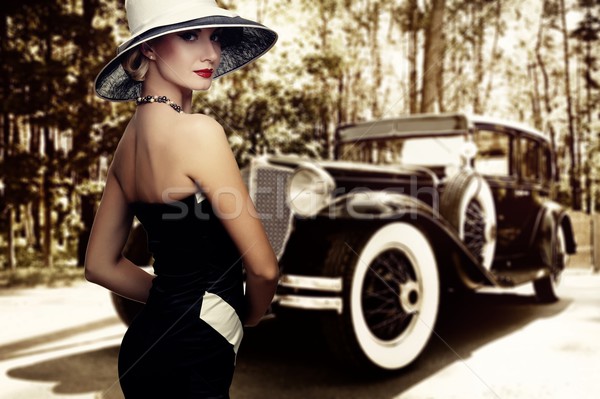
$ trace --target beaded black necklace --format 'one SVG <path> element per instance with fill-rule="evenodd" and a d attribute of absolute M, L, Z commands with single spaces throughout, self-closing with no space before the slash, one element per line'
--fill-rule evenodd
<path fill-rule="evenodd" d="M 138 97 L 136 100 L 136 104 L 139 105 L 157 102 L 158 103 L 163 103 L 167 104 L 177 112 L 179 113 L 183 113 L 182 107 L 169 99 L 165 96 L 154 96 L 148 95 L 144 97 Z"/>

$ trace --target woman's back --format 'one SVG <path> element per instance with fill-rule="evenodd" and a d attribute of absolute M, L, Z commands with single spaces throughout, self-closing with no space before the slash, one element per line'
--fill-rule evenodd
<path fill-rule="evenodd" d="M 175 114 L 169 108 L 163 109 L 158 105 L 138 110 L 125 131 L 114 158 L 113 165 L 114 172 L 122 187 L 129 202 L 165 203 L 183 198 L 199 190 L 196 183 L 185 174 L 182 161 L 194 153 L 200 154 L 200 149 L 194 148 L 186 138 L 190 131 L 189 123 L 197 122 L 192 119 L 209 119 L 208 117 L 198 118 L 198 115 Z M 197 171 L 201 175 L 210 171 Z"/>

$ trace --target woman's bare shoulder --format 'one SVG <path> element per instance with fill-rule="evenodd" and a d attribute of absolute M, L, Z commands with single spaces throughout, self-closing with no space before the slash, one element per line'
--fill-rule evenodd
<path fill-rule="evenodd" d="M 215 150 L 214 145 L 227 140 L 224 130 L 220 123 L 213 118 L 203 114 L 192 114 L 185 117 L 187 118 L 181 122 L 182 137 L 188 150 L 198 150 L 199 148 L 204 149 Z"/>
<path fill-rule="evenodd" d="M 183 128 L 190 133 L 195 133 L 200 134 L 204 131 L 215 131 L 219 132 L 223 130 L 223 128 L 220 123 L 210 116 L 203 114 L 189 114 L 182 120 L 183 124 Z"/>
<path fill-rule="evenodd" d="M 180 151 L 177 151 L 178 156 L 177 161 L 182 166 L 184 173 L 194 181 L 208 184 L 214 176 L 221 176 L 221 181 L 225 178 L 223 174 L 227 175 L 239 171 L 223 127 L 214 119 L 205 115 L 190 115 L 181 136 L 186 139 L 180 141 Z M 203 187 L 206 189 L 215 187 Z"/>

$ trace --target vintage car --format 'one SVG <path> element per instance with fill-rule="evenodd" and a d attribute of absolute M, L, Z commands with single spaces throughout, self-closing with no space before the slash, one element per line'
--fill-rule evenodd
<path fill-rule="evenodd" d="M 332 351 L 347 364 L 362 368 L 395 370 L 407 366 L 422 352 L 432 334 L 443 292 L 473 291 L 483 287 L 510 287 L 531 282 L 540 302 L 557 301 L 556 289 L 568 255 L 576 250 L 571 222 L 563 207 L 551 200 L 552 187 L 556 180 L 555 160 L 548 138 L 542 133 L 520 124 L 457 113 L 434 115 L 418 115 L 342 126 L 336 133 L 334 160 L 317 160 L 293 155 L 268 155 L 257 157 L 242 171 L 273 247 L 280 261 L 281 278 L 272 310 L 276 316 L 287 311 L 320 312 L 325 336 Z M 124 320 L 130 320 L 136 307 L 115 295 L 115 304 Z M 132 240 L 131 248 L 145 248 L 143 234 Z M 141 252 L 133 250 L 133 256 L 143 263 Z"/>

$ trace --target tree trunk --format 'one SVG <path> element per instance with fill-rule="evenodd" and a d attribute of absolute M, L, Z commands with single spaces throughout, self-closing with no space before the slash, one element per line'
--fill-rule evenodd
<path fill-rule="evenodd" d="M 9 75 L 5 70 L 6 65 L 4 61 L 7 46 L 6 42 L 7 32 L 7 17 L 3 15 L 0 15 L 0 34 L 2 38 L 0 41 L 0 59 L 4 60 L 0 63 L 0 68 L 4 69 L 0 75 L 1 88 L 0 95 L 3 96 L 7 95 L 9 88 Z M 0 160 L 3 160 L 8 150 L 9 139 L 8 135 L 9 131 L 9 114 L 5 109 L 2 113 L 2 131 L 0 132 L 2 135 L 2 139 L 0 143 L 2 151 L 0 151 Z"/>
<path fill-rule="evenodd" d="M 439 81 L 442 77 L 443 72 L 442 67 L 442 62 L 444 55 L 444 44 L 442 32 L 445 4 L 445 0 L 433 0 L 425 35 L 425 51 L 423 64 L 422 97 L 421 107 L 420 111 L 423 113 L 430 112 L 435 112 L 436 101 L 439 105 L 442 101 L 439 91 Z"/>
<path fill-rule="evenodd" d="M 381 118 L 382 113 L 381 108 L 381 102 L 377 91 L 381 86 L 383 79 L 381 56 L 378 37 L 380 29 L 380 10 L 378 2 L 367 6 L 367 12 L 371 15 L 368 19 L 370 23 L 367 26 L 367 33 L 371 44 L 370 49 L 370 59 L 374 66 L 373 69 L 373 94 L 371 97 L 371 111 L 373 118 L 377 119 Z"/>
<path fill-rule="evenodd" d="M 42 199 L 44 230 L 42 251 L 44 267 L 53 267 L 53 234 L 52 211 L 52 193 L 51 193 L 54 164 L 55 150 L 53 132 L 47 121 L 42 128 L 42 134 L 44 138 L 44 167 L 42 175 Z M 45 105 L 43 111 L 46 116 L 50 113 L 52 96 L 51 89 L 51 84 L 52 78 L 49 70 L 47 70 L 41 93 L 45 101 Z M 53 51 L 52 33 L 48 24 L 44 31 L 44 61 L 47 66 L 52 65 L 52 55 Z M 52 16 L 52 6 L 48 3 L 46 11 L 47 17 Z"/>
<path fill-rule="evenodd" d="M 77 252 L 78 266 L 84 266 L 85 256 L 93 222 L 95 214 L 97 197 L 93 194 L 88 194 L 86 195 L 81 195 L 81 208 L 80 212 L 81 218 L 84 228 L 80 232 L 78 238 L 78 248 Z"/>
<path fill-rule="evenodd" d="M 409 21 L 408 59 L 409 63 L 409 111 L 411 115 L 417 113 L 418 107 L 418 90 L 417 67 L 417 60 L 419 29 L 419 12 L 417 0 L 409 0 L 409 8 L 410 12 Z"/>
<path fill-rule="evenodd" d="M 585 131 L 587 144 L 591 146 L 593 142 L 592 135 L 592 104 L 591 83 L 595 65 L 592 56 L 592 51 L 591 47 L 592 41 L 589 37 L 585 42 L 584 58 L 585 72 L 583 73 L 585 84 L 585 113 L 586 127 Z M 593 177 L 592 170 L 593 165 L 591 159 L 591 151 L 588 150 L 588 154 L 586 162 L 585 173 L 586 211 L 589 215 L 593 212 L 595 199 L 594 196 L 594 186 L 592 181 Z M 592 17 L 590 9 L 592 3 L 588 3 L 585 17 L 586 21 L 591 21 Z M 587 29 L 592 29 L 591 22 Z"/>
<path fill-rule="evenodd" d="M 445 49 L 441 52 L 443 53 L 442 57 L 439 61 L 439 74 L 436 80 L 437 83 L 438 109 L 440 113 L 446 112 L 445 101 L 445 82 L 444 78 L 445 70 Z M 445 44 L 445 35 L 442 31 L 442 40 Z"/>
<path fill-rule="evenodd" d="M 326 101 L 321 104 L 319 112 L 319 120 L 317 128 L 318 135 L 317 139 L 323 147 L 322 156 L 327 159 L 331 156 L 333 147 L 332 141 L 333 135 L 331 127 L 331 122 L 330 115 L 336 104 L 330 101 Z M 329 40 L 330 33 L 329 24 L 335 10 L 335 7 L 329 10 L 327 2 L 319 1 L 319 18 L 320 48 L 324 55 L 330 53 Z M 332 92 L 327 80 L 327 76 L 321 72 L 320 79 L 320 90 L 324 93 L 330 93 Z M 333 97 L 329 97 L 329 100 L 333 100 Z"/>
<path fill-rule="evenodd" d="M 550 94 L 550 82 L 549 77 L 541 51 L 543 39 L 544 23 L 543 10 L 542 12 L 539 25 L 535 50 L 536 61 L 542 75 L 543 85 L 543 101 L 545 112 L 546 124 L 545 122 L 550 138 L 550 143 L 553 154 L 557 154 L 558 150 L 556 142 L 556 132 L 553 125 L 549 120 L 551 114 L 553 110 L 552 106 L 552 102 Z M 553 167 L 557 174 L 559 170 L 557 157 L 555 156 L 553 160 Z M 551 195 L 553 199 L 555 196 L 555 188 L 553 184 Z"/>
<path fill-rule="evenodd" d="M 345 117 L 346 112 L 343 101 L 344 97 L 344 92 L 345 88 L 344 83 L 344 73 L 339 77 L 337 90 L 338 96 L 336 105 L 337 111 L 337 127 L 346 122 L 346 115 Z"/>
<path fill-rule="evenodd" d="M 483 97 L 482 98 L 482 104 L 481 106 L 484 111 L 487 109 L 487 104 L 490 98 L 493 87 L 493 80 L 495 68 L 496 65 L 499 64 L 498 60 L 496 59 L 501 26 L 502 16 L 502 1 L 497 0 L 496 4 L 495 17 L 494 31 L 494 35 L 492 43 L 491 53 L 489 65 L 487 69 L 488 75 L 489 76 Z"/>
<path fill-rule="evenodd" d="M 41 204 L 42 200 L 41 197 L 37 197 L 32 201 L 31 206 L 32 227 L 33 241 L 33 247 L 37 252 L 41 251 L 42 247 L 42 233 L 41 210 Z M 40 195 L 44 187 L 39 187 L 41 188 Z"/>
<path fill-rule="evenodd" d="M 4 160 L 10 153 L 10 133 L 11 129 L 10 124 L 11 126 L 10 114 L 3 112 L 2 115 L 2 150 L 1 154 L 2 158 L 0 159 Z"/>
<path fill-rule="evenodd" d="M 6 250 L 7 267 L 12 270 L 16 269 L 17 265 L 17 261 L 15 253 L 14 226 L 15 222 L 15 211 L 13 205 L 9 205 L 7 211 L 8 215 L 7 232 L 7 252 Z"/>
<path fill-rule="evenodd" d="M 31 201 L 25 205 L 23 213 L 23 222 L 25 233 L 25 237 L 26 243 L 28 247 L 36 248 L 36 245 L 34 232 L 34 228 L 33 226 L 34 222 L 32 209 L 33 209 Z"/>
<path fill-rule="evenodd" d="M 480 92 L 480 85 L 483 79 L 484 74 L 483 69 L 484 69 L 483 62 L 483 50 L 484 34 L 483 19 L 480 13 L 480 5 L 477 1 L 471 4 L 471 24 L 477 28 L 473 39 L 473 69 L 475 74 L 472 86 L 473 103 L 472 107 L 475 114 L 483 114 Z"/>
<path fill-rule="evenodd" d="M 570 81 L 569 46 L 569 35 L 567 31 L 565 1 L 560 0 L 560 8 L 561 30 L 563 38 L 564 83 L 565 87 L 566 107 L 568 126 L 568 143 L 570 158 L 570 185 L 572 192 L 572 208 L 575 210 L 581 210 L 581 187 L 579 161 L 577 154 L 577 140 L 575 135 L 574 120 L 572 108 L 572 101 Z"/>
<path fill-rule="evenodd" d="M 45 150 L 47 158 L 46 163 L 46 167 L 43 172 L 42 179 L 42 198 L 43 214 L 44 230 L 42 251 L 43 255 L 44 265 L 48 267 L 53 267 L 53 248 L 52 199 L 51 190 L 52 164 L 54 145 L 51 135 L 51 131 L 49 127 L 44 127 L 43 130 L 45 145 Z"/>
<path fill-rule="evenodd" d="M 533 87 L 533 91 L 531 95 L 531 100 L 534 126 L 536 129 L 543 130 L 543 120 L 541 110 L 541 101 L 539 89 L 539 85 L 538 72 L 535 63 L 531 63 L 528 67 L 528 75 L 532 83 Z"/>
<path fill-rule="evenodd" d="M 5 256 L 7 261 L 6 266 L 10 269 L 15 269 L 17 265 L 15 253 L 14 230 L 14 205 L 8 204 L 4 210 L 4 214 L 8 217 L 6 230 L 7 238 L 7 244 Z M 2 135 L 0 157 L 0 161 L 5 162 L 11 151 L 12 146 L 11 139 L 11 127 L 12 123 L 10 113 L 5 110 L 2 113 L 2 128 L 1 133 Z M 0 42 L 0 58 L 3 58 L 6 51 L 7 23 L 6 24 L 7 17 L 1 14 L 0 19 L 0 35 L 2 35 L 2 39 Z M 9 89 L 9 79 L 10 77 L 8 73 L 2 73 L 2 77 L 0 77 L 2 84 L 2 88 L 0 93 L 6 95 Z M 6 203 L 6 193 L 3 191 L 0 195 L 4 197 L 3 202 Z"/>

